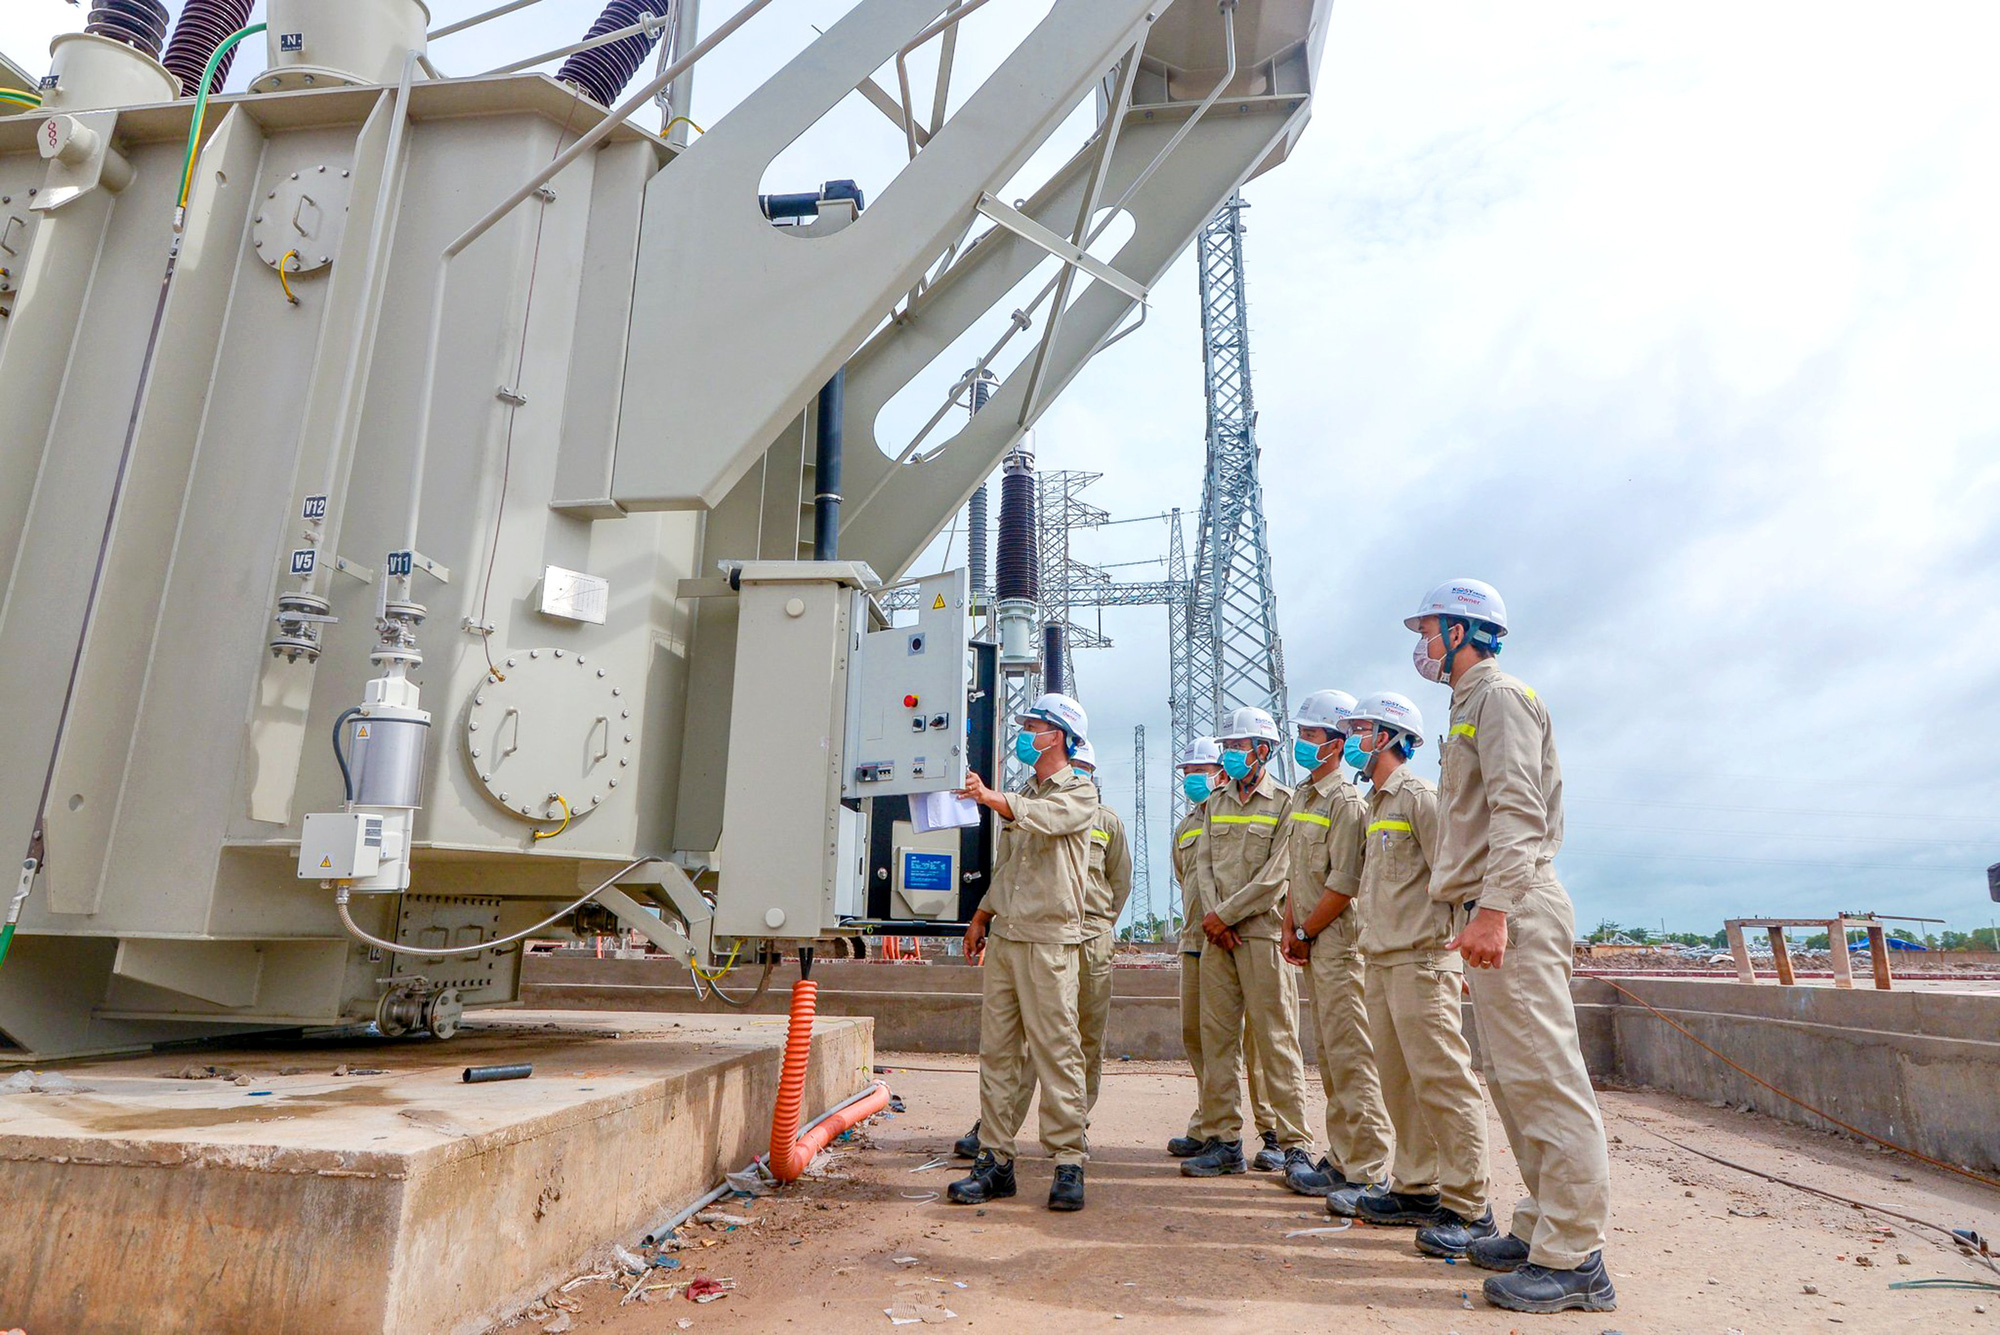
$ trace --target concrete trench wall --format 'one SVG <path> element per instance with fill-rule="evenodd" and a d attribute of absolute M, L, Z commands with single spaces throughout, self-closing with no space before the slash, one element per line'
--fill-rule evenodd
<path fill-rule="evenodd" d="M 1788 1092 L 1863 1130 L 1941 1159 L 1990 1173 L 2000 1168 L 2000 1116 L 1993 1111 L 2000 1088 L 2000 995 L 1739 984 L 1733 981 L 1629 978 L 1618 984 L 1672 1017 L 1721 1052 Z M 1823 1130 L 1839 1129 L 1738 1074 L 1599 978 L 1578 978 L 1572 987 L 1585 1063 L 1602 1080 L 1661 1089 L 1706 1101 L 1720 1100 Z M 822 1014 L 872 1015 L 880 1051 L 969 1053 L 978 1050 L 979 973 L 969 966 L 826 961 L 815 966 Z M 529 962 L 524 977 L 525 1001 L 532 1006 L 716 1011 L 719 1003 L 697 1001 L 682 970 L 657 960 L 605 961 L 543 957 Z M 1121 969 L 1116 972 L 1108 1053 L 1145 1060 L 1181 1059 L 1177 969 Z M 770 993 L 758 1010 L 780 1012 L 790 978 L 775 975 Z M 1306 1060 L 1315 1060 L 1312 1025 L 1301 1024 Z M 1472 1006 L 1466 1004 L 1467 1030 L 1475 1034 Z"/>

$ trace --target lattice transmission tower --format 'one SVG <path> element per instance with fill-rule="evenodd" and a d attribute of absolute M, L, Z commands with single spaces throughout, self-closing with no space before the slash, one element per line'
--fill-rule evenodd
<path fill-rule="evenodd" d="M 1130 838 L 1133 860 L 1132 876 L 1131 915 L 1136 922 L 1141 916 L 1141 905 L 1147 920 L 1157 919 L 1157 912 L 1153 902 L 1150 872 L 1150 847 L 1147 830 L 1147 791 L 1146 730 L 1143 723 L 1135 726 L 1134 779 L 1134 792 Z"/>
<path fill-rule="evenodd" d="M 1177 522 L 1170 532 L 1169 579 L 1189 578 L 1190 601 L 1181 617 L 1187 633 L 1173 647 L 1174 734 L 1177 750 L 1194 737 L 1208 733 L 1226 711 L 1246 705 L 1265 708 L 1282 723 L 1288 712 L 1283 653 L 1279 634 L 1268 530 L 1263 510 L 1249 346 L 1242 215 L 1246 207 L 1239 194 L 1233 195 L 1202 230 L 1198 245 L 1208 429 L 1204 487 L 1192 572 L 1186 572 Z M 1280 777 L 1290 779 L 1290 753 L 1281 747 L 1276 758 Z"/>

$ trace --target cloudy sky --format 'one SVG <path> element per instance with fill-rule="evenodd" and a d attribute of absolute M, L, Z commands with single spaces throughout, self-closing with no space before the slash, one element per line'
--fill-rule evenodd
<path fill-rule="evenodd" d="M 1447 693 L 1414 677 L 1401 618 L 1431 584 L 1469 574 L 1499 585 L 1516 622 L 1504 661 L 1550 704 L 1565 765 L 1570 836 L 1558 863 L 1580 919 L 1711 932 L 1725 916 L 1870 910 L 1988 924 L 1983 867 L 2000 858 L 1994 711 L 2000 644 L 2000 387 L 1991 322 L 2000 306 L 2000 180 L 1990 168 L 2000 117 L 1987 55 L 2000 45 L 2000 11 L 1972 2 L 1880 10 L 1799 4 L 1517 5 L 1339 0 L 1312 127 L 1291 162 L 1247 188 L 1254 370 L 1280 615 L 1294 699 L 1323 686 L 1403 690 L 1439 723 Z M 1194 270 L 1186 258 L 1159 290 L 1147 328 L 1100 358 L 1041 423 L 1043 463 L 1104 473 L 1088 497 L 1120 518 L 1199 506 L 1203 416 Z M 1166 900 L 1167 662 L 1163 611 L 1105 614 L 1115 649 L 1080 656 L 1079 671 L 1112 803 L 1130 811 L 1132 728 L 1147 726 L 1155 899 Z M 846 9 L 846 0 L 779 0 L 706 66 L 693 115 L 712 122 Z M 772 166 L 772 189 L 848 175 L 877 190 L 897 169 L 900 132 L 858 103 L 836 112 Z M 469 72 L 575 39 L 597 3 L 552 1 L 434 48 L 447 72 Z M 0 50 L 38 71 L 50 35 L 82 24 L 65 0 L 10 0 L 0 12 Z M 971 83 L 1049 0 L 998 0 L 969 24 L 962 64 Z M 1077 554 L 1100 564 L 1147 561 L 1165 552 L 1164 524 L 1143 521 L 1079 536 Z M 482 0 L 435 0 L 439 25 L 489 6 Z M 237 65 L 235 86 L 262 64 L 259 50 Z M 710 0 L 705 28 L 737 6 Z"/>

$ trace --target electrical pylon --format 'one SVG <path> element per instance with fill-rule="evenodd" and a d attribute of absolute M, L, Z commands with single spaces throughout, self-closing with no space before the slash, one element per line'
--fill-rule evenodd
<path fill-rule="evenodd" d="M 1281 723 L 1288 713 L 1283 654 L 1279 635 L 1268 531 L 1263 510 L 1249 346 L 1241 195 L 1236 193 L 1203 228 L 1198 243 L 1208 427 L 1203 499 L 1193 566 L 1186 639 L 1176 645 L 1175 739 L 1177 746 L 1210 731 L 1227 711 L 1244 705 L 1265 708 Z M 1278 747 L 1276 759 L 1278 776 L 1289 781 L 1291 766 L 1288 748 Z M 1170 548 L 1169 579 L 1176 576 Z"/>
<path fill-rule="evenodd" d="M 1133 859 L 1132 876 L 1133 886 L 1131 895 L 1132 917 L 1136 922 L 1140 915 L 1140 905 L 1149 920 L 1157 918 L 1150 881 L 1150 847 L 1147 831 L 1147 793 L 1146 730 L 1143 724 L 1135 726 L 1134 781 L 1134 796 L 1130 840 Z"/>

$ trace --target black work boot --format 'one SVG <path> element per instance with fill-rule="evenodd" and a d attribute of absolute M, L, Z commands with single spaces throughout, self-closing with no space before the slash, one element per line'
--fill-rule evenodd
<path fill-rule="evenodd" d="M 1329 1160 L 1323 1156 L 1316 1164 L 1293 1161 L 1288 1154 L 1284 1185 L 1295 1193 L 1312 1197 L 1324 1198 L 1337 1187 L 1346 1185 L 1343 1177 L 1331 1167 Z"/>
<path fill-rule="evenodd" d="M 990 1151 L 982 1150 L 977 1156 L 970 1176 L 951 1183 L 947 1190 L 947 1199 L 954 1204 L 979 1204 L 1016 1195 L 1017 1190 L 1014 1163 L 1010 1160 L 1003 1163 Z"/>
<path fill-rule="evenodd" d="M 1528 1313 L 1553 1313 L 1575 1309 L 1596 1312 L 1616 1311 L 1616 1293 L 1599 1251 L 1591 1254 L 1580 1267 L 1570 1270 L 1556 1270 L 1525 1261 L 1510 1273 L 1494 1276 L 1484 1281 L 1483 1292 L 1488 1303 L 1506 1310 Z"/>
<path fill-rule="evenodd" d="M 1207 1142 L 1199 1136 L 1185 1135 L 1171 1138 L 1166 1145 L 1167 1153 L 1171 1156 L 1179 1158 L 1188 1158 L 1198 1154 L 1206 1147 Z"/>
<path fill-rule="evenodd" d="M 1277 1133 L 1273 1131 L 1263 1131 L 1261 1135 L 1262 1147 L 1250 1162 L 1251 1166 L 1263 1172 L 1279 1172 L 1285 1168 L 1285 1157 L 1279 1148 Z"/>
<path fill-rule="evenodd" d="M 1058 1165 L 1055 1170 L 1053 1183 L 1048 1198 L 1048 1209 L 1056 1211 L 1078 1211 L 1084 1208 L 1085 1201 L 1084 1186 L 1084 1171 L 1081 1165 Z"/>
<path fill-rule="evenodd" d="M 1366 1196 L 1383 1194 L 1386 1189 L 1383 1184 L 1362 1182 L 1346 1181 L 1334 1184 L 1325 1197 L 1327 1210 L 1330 1215 L 1348 1218 L 1359 1218 L 1359 1201 Z"/>
<path fill-rule="evenodd" d="M 1423 1226 L 1441 1225 L 1456 1218 L 1442 1208 L 1439 1196 L 1432 1194 L 1416 1195 L 1385 1191 L 1378 1193 L 1366 1193 L 1356 1201 L 1356 1217 L 1371 1224 Z"/>
<path fill-rule="evenodd" d="M 954 1151 L 957 1157 L 972 1159 L 977 1157 L 980 1147 L 980 1122 L 976 1120 L 971 1130 L 955 1142 Z"/>
<path fill-rule="evenodd" d="M 1202 1152 L 1185 1160 L 1179 1169 L 1184 1176 L 1203 1178 L 1245 1173 L 1246 1168 L 1241 1141 L 1223 1141 L 1211 1138 L 1206 1143 Z"/>
<path fill-rule="evenodd" d="M 1530 1249 L 1527 1243 L 1512 1235 L 1496 1233 L 1492 1236 L 1474 1240 L 1467 1249 L 1466 1258 L 1480 1268 L 1503 1273 L 1511 1272 L 1527 1261 Z"/>
<path fill-rule="evenodd" d="M 1415 1239 L 1416 1250 L 1426 1255 L 1444 1258 L 1459 1259 L 1467 1256 L 1473 1243 L 1498 1235 L 1490 1207 L 1476 1220 L 1467 1220 L 1453 1214 L 1447 1222 L 1419 1229 Z"/>

